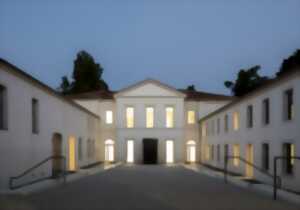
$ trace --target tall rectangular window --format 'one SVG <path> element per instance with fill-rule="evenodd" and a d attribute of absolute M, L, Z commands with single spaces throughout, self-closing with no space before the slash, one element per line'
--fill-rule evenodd
<path fill-rule="evenodd" d="M 211 145 L 211 160 L 214 160 L 214 145 Z"/>
<path fill-rule="evenodd" d="M 206 145 L 205 150 L 206 148 L 205 155 L 206 160 L 210 160 L 210 151 L 211 153 L 210 149 L 210 145 Z"/>
<path fill-rule="evenodd" d="M 293 174 L 294 170 L 294 159 L 291 158 L 295 156 L 295 145 L 291 143 L 284 143 L 283 146 L 283 154 L 286 158 L 283 165 L 284 166 L 284 170 L 286 174 Z"/>
<path fill-rule="evenodd" d="M 233 156 L 235 157 L 239 157 L 240 155 L 240 148 L 239 144 L 234 144 L 233 147 Z M 233 161 L 233 165 L 237 167 L 239 166 L 239 162 L 240 162 L 239 158 L 234 158 Z"/>
<path fill-rule="evenodd" d="M 1 85 L 0 86 L 0 130 L 4 130 L 8 128 L 7 121 L 7 92 L 5 87 Z"/>
<path fill-rule="evenodd" d="M 134 126 L 134 108 L 132 107 L 127 107 L 126 110 L 126 122 L 127 128 L 133 128 Z"/>
<path fill-rule="evenodd" d="M 219 163 L 220 159 L 220 145 L 218 143 L 217 148 L 217 160 Z"/>
<path fill-rule="evenodd" d="M 227 132 L 228 132 L 229 129 L 228 124 L 228 117 L 227 113 L 224 117 L 224 131 Z"/>
<path fill-rule="evenodd" d="M 172 107 L 166 107 L 166 127 L 169 128 L 173 128 L 174 126 L 174 108 Z"/>
<path fill-rule="evenodd" d="M 195 124 L 196 119 L 194 118 L 196 118 L 195 111 L 191 110 L 189 111 L 188 112 L 188 116 L 187 120 L 188 124 Z"/>
<path fill-rule="evenodd" d="M 221 133 L 220 132 L 220 118 L 218 118 L 217 121 L 217 134 Z"/>
<path fill-rule="evenodd" d="M 207 135 L 206 123 L 204 122 L 202 122 L 201 130 L 202 136 L 202 137 L 206 137 Z"/>
<path fill-rule="evenodd" d="M 247 126 L 248 128 L 252 128 L 253 126 L 253 107 L 254 106 L 251 105 L 247 106 Z"/>
<path fill-rule="evenodd" d="M 107 110 L 106 113 L 106 124 L 112 124 L 113 122 L 113 112 L 111 110 Z"/>
<path fill-rule="evenodd" d="M 32 101 L 32 133 L 37 134 L 39 131 L 39 104 L 38 100 L 33 98 Z"/>
<path fill-rule="evenodd" d="M 263 123 L 264 125 L 268 125 L 270 121 L 270 105 L 269 98 L 267 98 L 263 100 L 262 105 L 262 117 Z"/>
<path fill-rule="evenodd" d="M 294 116 L 294 110 L 293 93 L 293 89 L 290 89 L 284 92 L 284 116 L 285 120 L 292 120 Z"/>
<path fill-rule="evenodd" d="M 81 160 L 82 160 L 82 138 L 79 138 L 78 141 L 78 159 Z"/>
<path fill-rule="evenodd" d="M 146 107 L 146 128 L 153 128 L 154 126 L 154 108 L 152 107 Z"/>
<path fill-rule="evenodd" d="M 240 125 L 239 118 L 239 112 L 234 112 L 233 115 L 233 128 L 235 131 L 239 130 Z"/>
<path fill-rule="evenodd" d="M 269 144 L 267 143 L 263 143 L 262 146 L 262 168 L 265 170 L 269 170 Z"/>

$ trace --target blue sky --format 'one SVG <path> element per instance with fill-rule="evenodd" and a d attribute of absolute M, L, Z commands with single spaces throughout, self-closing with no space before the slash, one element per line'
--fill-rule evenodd
<path fill-rule="evenodd" d="M 78 51 L 84 49 L 94 56 L 95 60 L 101 63 L 105 69 L 103 76 L 112 89 L 118 89 L 138 81 L 149 77 L 158 79 L 178 88 L 183 88 L 190 84 L 195 84 L 198 89 L 211 92 L 228 93 L 223 84 L 224 80 L 234 79 L 238 70 L 258 64 L 262 66 L 262 74 L 273 75 L 278 69 L 282 60 L 300 47 L 300 1 L 294 0 L 275 1 L 271 0 L 165 0 L 75 0 L 30 1 L 0 0 L 0 56 L 25 70 L 37 78 L 54 88 L 58 86 L 63 75 L 71 75 L 75 56 Z"/>

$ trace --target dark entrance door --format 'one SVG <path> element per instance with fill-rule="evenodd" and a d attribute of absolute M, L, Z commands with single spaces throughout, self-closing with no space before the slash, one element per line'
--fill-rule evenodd
<path fill-rule="evenodd" d="M 157 162 L 157 150 L 158 140 L 156 139 L 143 139 L 143 148 L 144 164 L 156 164 Z"/>

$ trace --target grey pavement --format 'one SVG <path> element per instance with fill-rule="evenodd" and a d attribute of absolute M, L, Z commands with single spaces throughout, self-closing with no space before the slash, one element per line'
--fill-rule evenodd
<path fill-rule="evenodd" d="M 196 173 L 181 166 L 175 166 L 169 167 L 161 165 L 147 165 L 125 166 L 123 165 L 105 172 L 93 175 L 68 184 L 65 186 L 61 186 L 25 197 L 26 204 L 30 209 L 39 210 L 97 210 L 101 209 L 108 210 L 112 209 L 117 210 L 142 210 L 146 209 L 157 210 L 188 210 L 193 209 L 216 210 L 275 210 L 279 209 L 286 210 L 299 210 L 300 208 L 282 201 L 274 201 L 268 196 L 256 193 L 228 184 L 224 184 L 222 180 Z"/>

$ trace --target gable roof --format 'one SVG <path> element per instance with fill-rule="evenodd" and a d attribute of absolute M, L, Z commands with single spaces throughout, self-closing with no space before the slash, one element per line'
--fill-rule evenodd
<path fill-rule="evenodd" d="M 29 82 L 39 88 L 47 92 L 57 98 L 80 110 L 94 117 L 99 119 L 99 116 L 95 114 L 83 107 L 74 102 L 73 101 L 66 98 L 57 91 L 53 89 L 47 85 L 38 80 L 19 68 L 5 60 L 1 58 L 0 59 L 0 64 L 1 64 L 9 68 L 8 72 L 14 74 L 20 78 L 24 79 L 24 80 Z"/>
<path fill-rule="evenodd" d="M 291 79 L 296 76 L 300 77 L 300 68 L 294 68 L 287 72 L 286 72 L 280 76 L 278 76 L 275 78 L 269 80 L 264 84 L 260 86 L 252 91 L 243 96 L 239 97 L 236 97 L 235 100 L 234 100 L 226 105 L 214 111 L 203 117 L 198 121 L 200 122 L 206 120 L 211 117 L 220 113 L 232 107 L 237 104 L 242 102 L 252 97 L 256 94 L 267 90 L 286 81 Z"/>
<path fill-rule="evenodd" d="M 178 90 L 186 94 L 186 100 L 191 101 L 227 101 L 232 100 L 236 97 L 226 95 L 210 93 L 206 92 L 198 91 L 194 90 L 180 89 Z"/>
<path fill-rule="evenodd" d="M 181 97 L 186 97 L 185 93 L 182 92 L 173 87 L 159 81 L 154 79 L 149 78 L 141 81 L 129 86 L 122 89 L 115 94 L 116 97 L 120 96 L 125 93 L 125 92 L 130 91 L 137 88 L 147 84 L 154 84 L 162 88 L 170 91 L 175 93 L 177 95 Z"/>
<path fill-rule="evenodd" d="M 114 96 L 113 96 L 116 92 L 117 91 L 103 90 L 99 90 L 97 91 L 93 91 L 82 93 L 66 95 L 65 97 L 71 99 L 75 100 L 78 99 L 88 99 L 92 100 L 95 99 L 112 100 L 114 99 Z"/>

